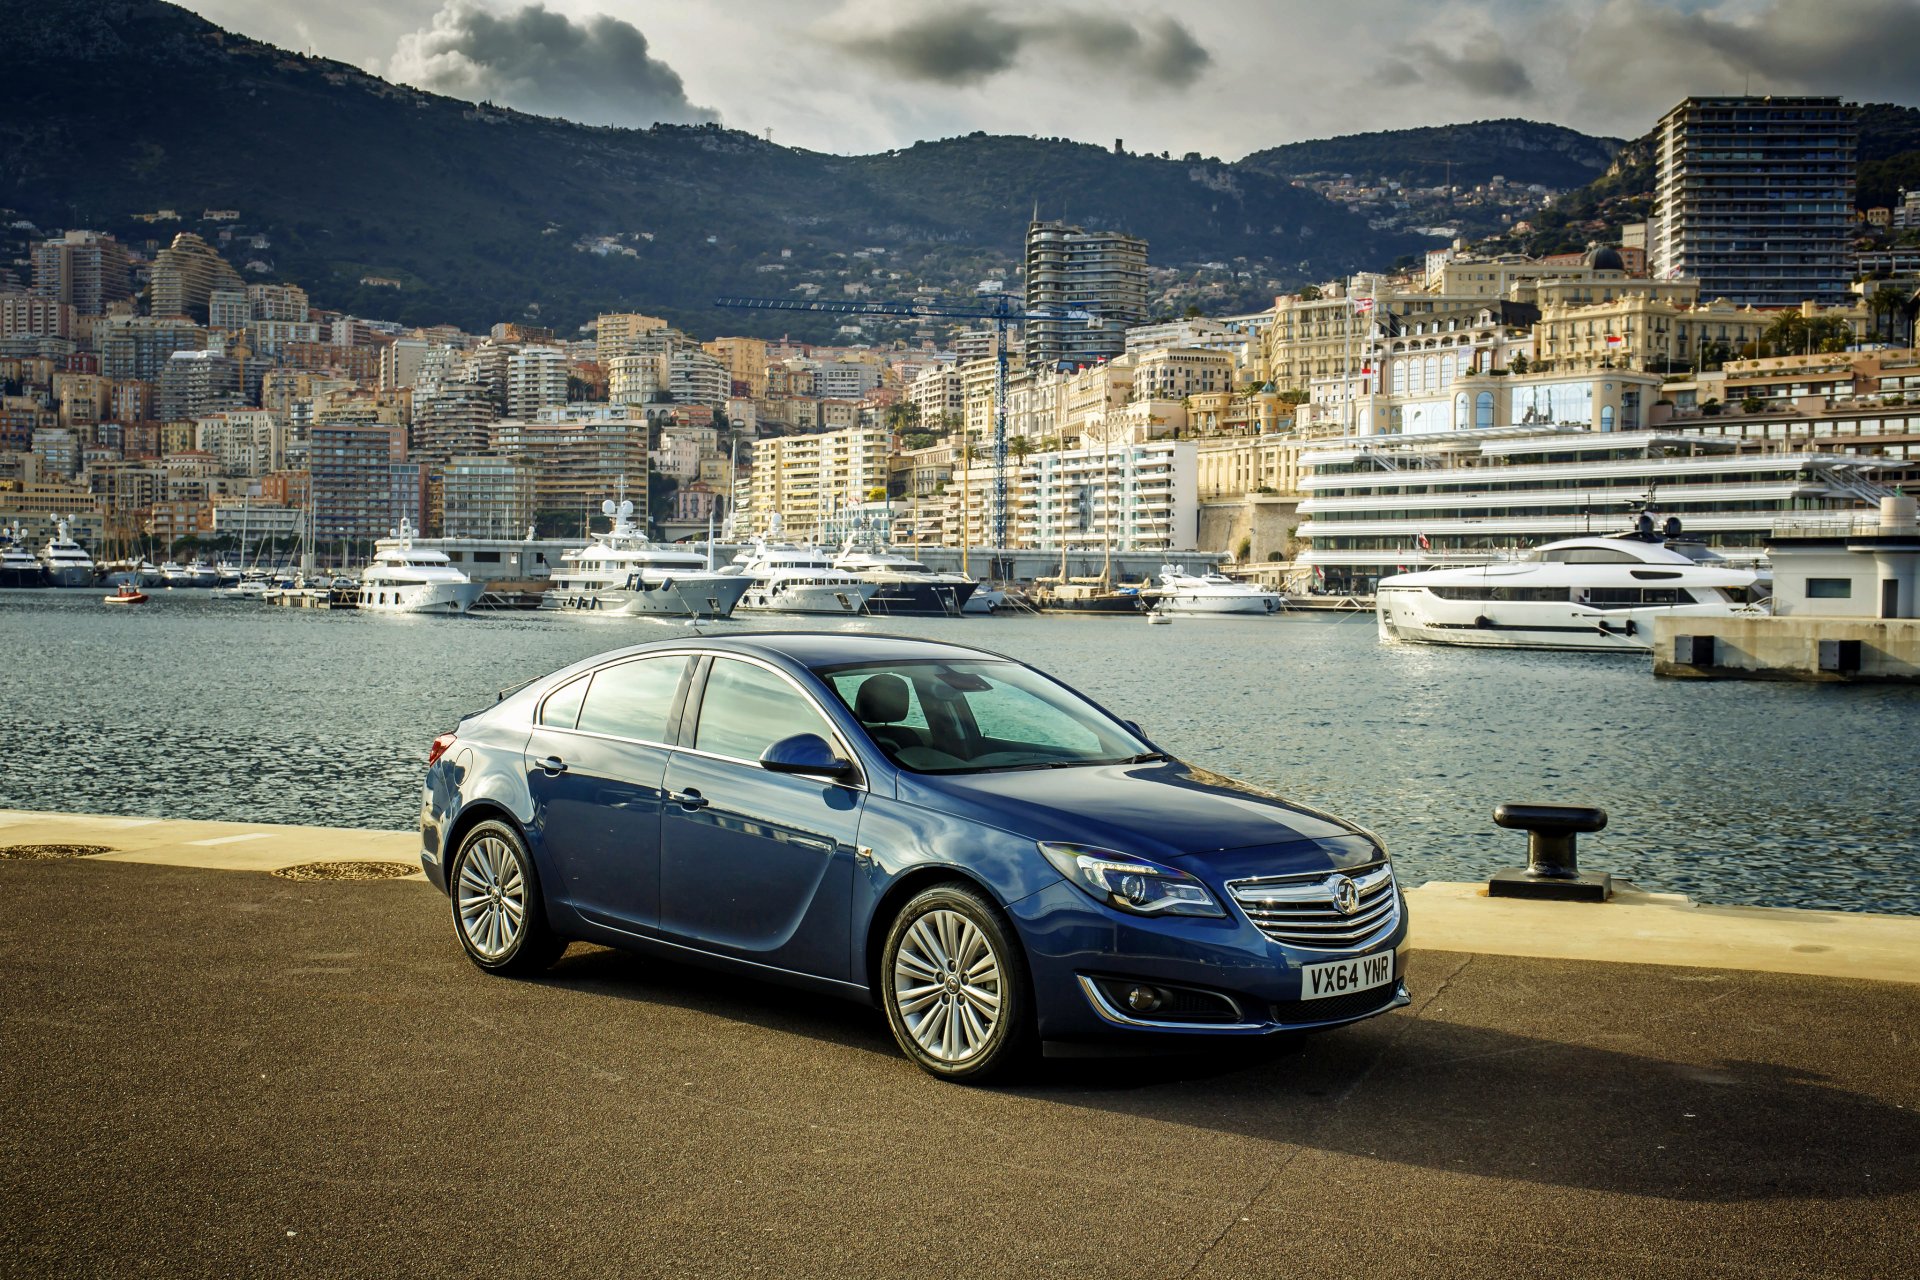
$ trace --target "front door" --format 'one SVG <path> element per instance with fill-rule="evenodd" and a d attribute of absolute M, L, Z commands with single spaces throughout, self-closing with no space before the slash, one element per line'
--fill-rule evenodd
<path fill-rule="evenodd" d="M 757 759 L 770 744 L 797 733 L 815 733 L 847 751 L 811 698 L 775 669 L 740 659 L 716 657 L 706 678 L 690 750 L 676 753 L 667 766 L 660 852 L 660 923 L 662 936 L 697 949 L 842 981 L 850 975 L 849 904 L 858 826 L 866 793 L 857 785 L 763 770 Z"/>
<path fill-rule="evenodd" d="M 1899 618 L 1899 580 L 1890 578 L 1882 580 L 1880 618 L 1885 619 Z"/>

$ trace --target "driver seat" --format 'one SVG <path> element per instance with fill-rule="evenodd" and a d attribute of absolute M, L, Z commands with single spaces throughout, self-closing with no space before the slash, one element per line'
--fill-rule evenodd
<path fill-rule="evenodd" d="M 891 673 L 880 673 L 868 677 L 860 684 L 855 701 L 854 714 L 874 740 L 891 753 L 904 749 L 926 745 L 920 731 L 901 723 L 910 712 L 909 686 L 903 677 Z"/>

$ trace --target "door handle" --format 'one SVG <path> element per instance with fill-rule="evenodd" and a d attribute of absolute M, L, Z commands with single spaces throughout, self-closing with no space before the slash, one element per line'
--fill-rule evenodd
<path fill-rule="evenodd" d="M 669 793 L 667 799 L 688 810 L 698 810 L 708 806 L 709 801 L 705 798 L 696 789 L 689 789 L 685 791 Z"/>
<path fill-rule="evenodd" d="M 548 756 L 538 762 L 538 766 L 548 777 L 555 777 L 566 771 L 567 766 L 564 760 L 557 756 Z"/>

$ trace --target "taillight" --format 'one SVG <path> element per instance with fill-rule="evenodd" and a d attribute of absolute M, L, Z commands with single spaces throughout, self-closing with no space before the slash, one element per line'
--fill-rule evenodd
<path fill-rule="evenodd" d="M 429 749 L 427 760 L 429 767 L 436 762 L 449 750 L 456 740 L 456 734 L 449 732 L 440 735 L 434 739 Z"/>

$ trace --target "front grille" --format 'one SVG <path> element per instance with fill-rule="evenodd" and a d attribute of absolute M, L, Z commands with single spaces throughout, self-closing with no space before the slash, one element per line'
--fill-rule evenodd
<path fill-rule="evenodd" d="M 1278 1023 L 1295 1025 L 1356 1019 L 1380 1011 L 1396 997 L 1399 984 L 1395 981 L 1375 988 L 1351 994 L 1304 1001 L 1279 1002 L 1272 1005 L 1272 1018 Z"/>
<path fill-rule="evenodd" d="M 1236 904 L 1252 923 L 1270 940 L 1302 949 L 1335 952 L 1359 949 L 1397 925 L 1400 913 L 1399 900 L 1390 863 L 1381 862 L 1351 873 L 1313 873 L 1232 881 L 1225 886 Z M 1337 904 L 1336 888 L 1343 879 L 1351 879 L 1358 890 L 1358 902 L 1351 914 L 1343 914 Z"/>

